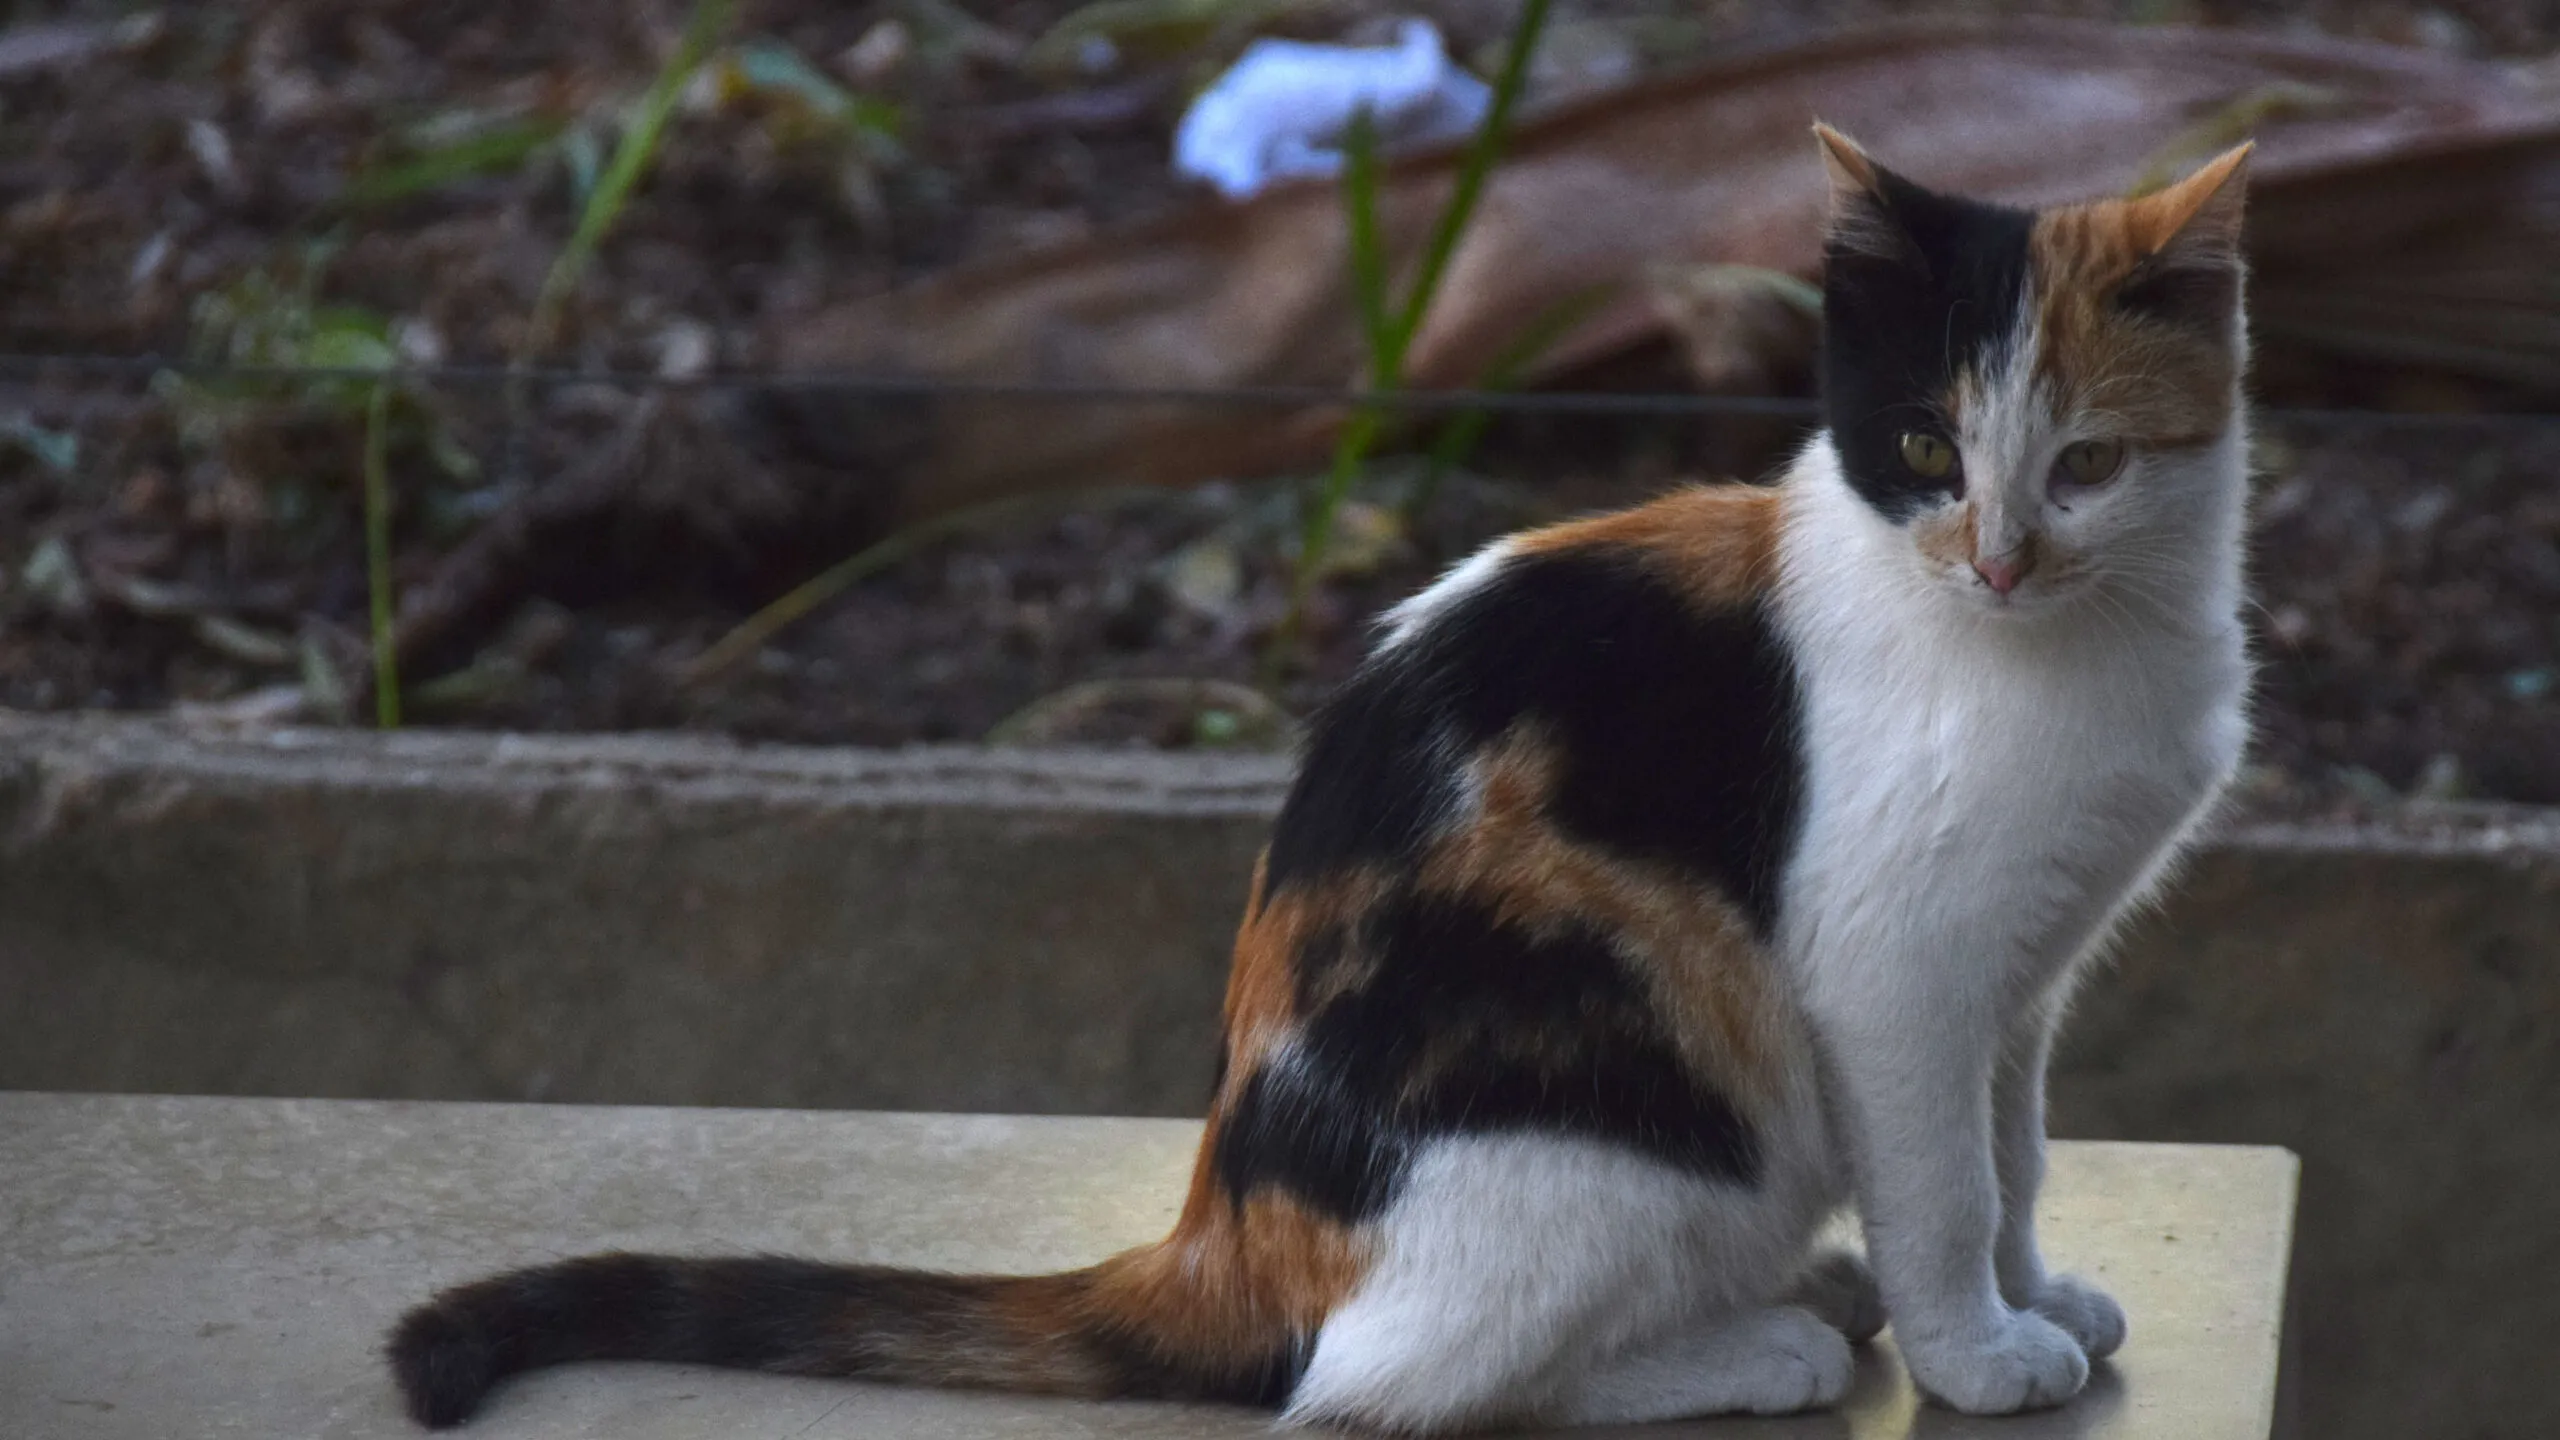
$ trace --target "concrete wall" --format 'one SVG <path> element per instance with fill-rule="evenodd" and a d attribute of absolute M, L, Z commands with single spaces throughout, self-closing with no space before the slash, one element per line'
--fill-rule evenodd
<path fill-rule="evenodd" d="M 151 724 L 0 718 L 0 1087 L 362 1096 L 1189 1114 L 1204 1097 L 1228 935 L 1284 773 L 1268 760 L 1044 754 L 766 751 L 692 739 L 541 740 L 447 735 L 196 737 Z M 2088 994 L 2056 1069 L 2056 1130 L 2073 1136 L 2282 1143 L 2305 1157 L 2299 1288 L 2302 1434 L 2357 1439 L 2560 1435 L 2560 1405 L 2539 1375 L 2560 1320 L 2560 1227 L 2547 1218 L 2560 1156 L 2560 815 L 2454 813 L 2370 828 L 2245 827 L 2224 835 Z"/>
<path fill-rule="evenodd" d="M 0 721 L 0 1086 L 282 1095 L 1164 1114 L 1195 1113 L 1205 1093 L 1229 927 L 1240 905 L 1277 771 L 1074 757 L 765 752 L 711 743 L 326 734 L 197 741 L 141 724 L 81 728 Z"/>
<path fill-rule="evenodd" d="M 2519 1440 L 2560 1435 L 2560 1402 L 2547 1380 L 2560 1344 L 2560 978 L 2560 849 L 2546 827 L 2540 837 L 2415 846 L 2405 837 L 2242 833 L 2202 857 L 2166 911 L 2131 938 L 2114 973 L 2096 979 L 2066 1035 L 2052 1083 L 2054 1132 L 2067 1136 L 2265 1142 L 2291 1147 L 2304 1159 L 2295 1284 L 2302 1436 L 2363 1440 Z"/>

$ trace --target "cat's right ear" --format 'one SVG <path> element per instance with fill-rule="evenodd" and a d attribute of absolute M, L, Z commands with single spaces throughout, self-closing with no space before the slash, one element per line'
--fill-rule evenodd
<path fill-rule="evenodd" d="M 1925 273 L 1927 263 L 1894 209 L 1889 195 L 1896 179 L 1851 139 L 1818 120 L 1813 125 L 1829 181 L 1829 202 L 1825 251 L 1831 259 L 1858 257 L 1913 267 Z"/>
<path fill-rule="evenodd" d="M 2121 309 L 2220 335 L 2226 334 L 2239 311 L 2243 269 L 2241 234 L 2251 142 L 2226 151 L 2185 179 L 2149 195 L 2123 202 L 2118 212 L 2128 248 L 2142 257 L 2119 286 L 2114 301 Z"/>

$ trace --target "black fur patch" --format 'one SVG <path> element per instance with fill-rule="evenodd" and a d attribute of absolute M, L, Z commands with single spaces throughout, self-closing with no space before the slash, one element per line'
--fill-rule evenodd
<path fill-rule="evenodd" d="M 659 1320 L 670 1306 L 672 1279 L 665 1267 L 636 1255 L 603 1255 L 501 1275 L 447 1291 L 407 1314 L 393 1331 L 385 1350 L 412 1417 L 428 1428 L 447 1428 L 471 1416 L 493 1384 L 519 1371 L 605 1354 L 648 1358 Z"/>
<path fill-rule="evenodd" d="M 904 1285 L 895 1272 L 861 1270 L 779 1258 L 697 1260 L 616 1253 L 596 1255 L 504 1274 L 447 1291 L 404 1317 L 389 1339 L 387 1354 L 413 1419 L 430 1428 L 448 1428 L 471 1416 L 493 1384 L 515 1373 L 573 1361 L 597 1359 L 653 1360 L 811 1373 L 847 1373 L 848 1357 L 825 1350 L 846 1315 L 861 1309 L 949 1308 L 948 1284 Z"/>
<path fill-rule="evenodd" d="M 1559 765 L 1547 819 L 1580 843 L 1686 869 L 1735 900 L 1764 937 L 1775 927 L 1779 878 L 1802 807 L 1799 686 L 1781 643 L 1757 608 L 1706 612 L 1637 551 L 1608 548 L 1517 557 L 1404 644 L 1372 660 L 1320 717 L 1299 780 L 1283 810 L 1266 874 L 1271 891 L 1366 863 L 1409 870 L 1458 794 L 1449 763 L 1530 725 L 1555 746 Z M 1645 990 L 1597 931 L 1530 933 L 1462 900 L 1418 896 L 1408 884 L 1349 925 L 1317 929 L 1292 958 L 1302 1027 L 1292 1050 L 1251 1077 L 1224 1121 L 1211 1155 L 1226 1192 L 1237 1200 L 1272 1185 L 1348 1222 L 1372 1217 L 1394 1199 L 1419 1144 L 1438 1134 L 1533 1130 L 1613 1140 L 1696 1173 L 1749 1182 L 1759 1175 L 1758 1139 L 1728 1101 L 1681 1063 Z"/>
<path fill-rule="evenodd" d="M 1418 1146 L 1434 1135 L 1534 1131 L 1612 1140 L 1694 1173 L 1750 1183 L 1760 1174 L 1759 1138 L 1732 1105 L 1681 1063 L 1644 988 L 1598 935 L 1578 928 L 1543 935 L 1500 924 L 1475 904 L 1405 891 L 1366 916 L 1355 944 L 1369 959 L 1367 982 L 1330 1000 L 1306 1020 L 1291 1055 L 1257 1073 L 1225 1122 L 1213 1154 L 1225 1190 L 1239 1201 L 1260 1186 L 1278 1187 L 1346 1223 L 1373 1217 L 1394 1200 Z"/>
<path fill-rule="evenodd" d="M 1274 893 L 1289 882 L 1371 861 L 1411 862 L 1456 790 L 1444 747 L 1471 750 L 1500 738 L 1524 720 L 1542 725 L 1562 751 L 1552 819 L 1575 838 L 1625 855 L 1685 865 L 1733 896 L 1764 936 L 1774 927 L 1779 874 L 1798 822 L 1802 789 L 1797 682 L 1781 642 L 1757 610 L 1704 613 L 1632 551 L 1573 551 L 1517 558 L 1414 638 L 1364 668 L 1319 719 L 1304 765 L 1278 823 L 1268 872 Z"/>
<path fill-rule="evenodd" d="M 2011 337 L 2025 296 L 2032 215 L 2025 211 L 1937 194 L 1879 168 L 1880 195 L 1863 197 L 1878 223 L 1896 230 L 1911 242 L 1903 258 L 1883 259 L 1835 241 L 1826 247 L 1821 382 L 1825 422 L 1838 448 L 1848 483 L 1877 511 L 1899 522 L 1946 496 L 1962 494 L 1962 469 L 1936 480 L 1917 475 L 1900 460 L 1899 435 L 1915 429 L 1953 438 L 1944 400 L 1958 374 L 1979 370 Z"/>
<path fill-rule="evenodd" d="M 409 1415 L 422 1427 L 443 1430 L 460 1424 L 476 1412 L 487 1393 L 501 1377 L 497 1357 L 498 1342 L 473 1318 L 441 1303 L 417 1308 L 405 1316 L 389 1337 L 385 1352 Z"/>
<path fill-rule="evenodd" d="M 1345 1219 L 1367 1218 L 1385 1207 L 1400 1185 L 1410 1158 L 1411 1139 L 1363 1097 L 1346 1092 L 1325 1068 L 1267 1064 L 1252 1077 L 1225 1117 L 1210 1157 L 1226 1194 L 1239 1203 L 1259 1188 L 1273 1187 L 1300 1198 L 1322 1213 Z"/>
<path fill-rule="evenodd" d="M 1780 873 L 1798 823 L 1802 786 L 1798 684 L 1782 643 L 1757 609 L 1704 614 L 1635 553 L 1563 552 L 1520 561 L 1460 605 L 1430 640 L 1429 661 L 1459 733 L 1474 745 L 1495 741 L 1524 719 L 1541 724 L 1562 751 L 1551 815 L 1565 833 L 1601 848 L 1690 868 L 1738 902 L 1764 937 L 1774 929 Z"/>
<path fill-rule="evenodd" d="M 1478 905 L 1447 897 L 1407 894 L 1379 907 L 1364 924 L 1362 942 L 1379 956 L 1372 983 L 1331 1003 L 1307 1021 L 1300 1043 L 1307 1057 L 1338 1074 L 1344 1091 L 1376 1104 L 1417 1133 L 1546 1130 L 1615 1140 L 1693 1171 L 1742 1181 L 1757 1178 L 1757 1144 L 1747 1125 L 1713 1089 L 1689 1075 L 1672 1047 L 1651 996 L 1600 935 L 1578 927 L 1544 935 L 1502 924 Z"/>
<path fill-rule="evenodd" d="M 1266 861 L 1265 900 L 1298 882 L 1368 862 L 1410 860 L 1452 798 L 1449 775 L 1433 753 L 1435 719 L 1427 696 L 1416 691 L 1392 654 L 1373 659 L 1339 687 L 1317 716 L 1305 754 L 1276 825 Z"/>

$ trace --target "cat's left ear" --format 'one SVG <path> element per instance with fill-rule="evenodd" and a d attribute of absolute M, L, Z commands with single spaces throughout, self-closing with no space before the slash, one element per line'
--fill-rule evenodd
<path fill-rule="evenodd" d="M 1927 266 L 1892 201 L 1891 191 L 1909 185 L 1879 164 L 1851 139 L 1818 120 L 1813 127 L 1821 149 L 1829 187 L 1829 211 L 1825 249 L 1829 257 L 1880 260 L 1926 272 Z"/>
<path fill-rule="evenodd" d="M 2141 257 L 2119 292 L 2119 304 L 2172 319 L 2216 323 L 2236 310 L 2242 269 L 2241 240 L 2249 161 L 2254 141 L 2227 150 L 2184 179 L 2151 194 L 2122 203 L 2124 222 L 2134 253 Z"/>
<path fill-rule="evenodd" d="M 2247 167 L 2255 142 L 2245 142 L 2221 154 L 2184 179 L 2128 204 L 2129 218 L 2147 256 L 2179 251 L 2188 259 L 2237 261 L 2247 186 Z"/>

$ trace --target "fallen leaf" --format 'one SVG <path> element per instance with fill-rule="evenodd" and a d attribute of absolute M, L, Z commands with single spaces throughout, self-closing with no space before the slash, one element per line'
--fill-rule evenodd
<path fill-rule="evenodd" d="M 2560 387 L 2560 295 L 2544 283 L 2560 239 L 2560 213 L 2541 198 L 2560 191 L 2560 89 L 2513 68 L 2395 46 L 2237 31 L 2009 21 L 1882 28 L 1708 65 L 1551 113 L 1518 130 L 1406 359 L 1414 387 L 1466 386 L 1528 319 L 1598 285 L 1613 297 L 1545 349 L 1520 380 L 1529 385 L 1658 343 L 1669 324 L 1644 282 L 1654 265 L 1741 265 L 1806 278 L 1815 272 L 1826 189 L 1807 129 L 1816 113 L 1873 143 L 1924 182 L 2025 205 L 2121 192 L 2206 117 L 2250 110 L 2260 127 L 2251 201 L 2253 337 L 2264 357 L 2427 364 L 2515 384 Z M 1213 204 L 1048 251 L 977 264 L 795 324 L 774 347 L 785 366 L 987 383 L 1190 388 L 1346 385 L 1362 362 L 1339 195 L 1317 183 L 1279 187 L 1245 204 Z M 854 409 L 818 391 L 785 397 L 798 431 L 860 458 L 865 487 L 895 502 L 885 526 L 1101 473 L 1148 485 L 1271 474 L 1319 463 L 1344 412 L 1337 407 L 1251 412 L 1171 404 L 1056 407 L 1039 426 L 1004 423 L 1015 402 L 953 394 L 908 407 L 894 452 L 862 445 Z M 1388 166 L 1377 209 L 1387 248 L 1410 256 L 1437 215 L 1455 164 L 1445 153 Z M 1071 35 L 1113 28 L 1082 11 Z M 2267 103 L 2318 91 L 2338 104 Z"/>

